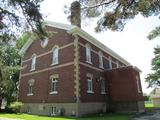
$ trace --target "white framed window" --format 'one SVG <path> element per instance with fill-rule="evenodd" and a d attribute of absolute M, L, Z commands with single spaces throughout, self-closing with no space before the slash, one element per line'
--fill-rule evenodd
<path fill-rule="evenodd" d="M 119 68 L 119 62 L 117 60 L 116 64 L 116 67 Z"/>
<path fill-rule="evenodd" d="M 51 81 L 50 94 L 58 94 L 57 87 L 58 79 L 58 75 L 55 75 L 51 76 Z"/>
<path fill-rule="evenodd" d="M 31 67 L 31 71 L 35 70 L 36 66 L 36 55 L 34 55 L 36 54 L 32 55 L 32 60 Z"/>
<path fill-rule="evenodd" d="M 33 86 L 35 81 L 36 80 L 32 79 L 28 81 L 28 92 L 27 96 L 29 96 L 33 95 Z"/>
<path fill-rule="evenodd" d="M 102 68 L 103 68 L 103 54 L 100 50 L 99 52 L 99 67 Z"/>
<path fill-rule="evenodd" d="M 109 57 L 109 69 L 112 69 L 112 59 L 113 58 Z"/>
<path fill-rule="evenodd" d="M 51 106 L 50 111 L 50 115 L 52 116 L 56 116 L 57 112 L 57 108 L 55 106 Z"/>
<path fill-rule="evenodd" d="M 136 80 L 138 93 L 141 93 L 140 85 L 139 81 L 139 77 L 137 76 L 136 75 Z"/>
<path fill-rule="evenodd" d="M 53 48 L 52 63 L 53 65 L 58 64 L 58 56 L 59 50 L 58 52 L 58 47 L 57 46 Z"/>
<path fill-rule="evenodd" d="M 91 48 L 87 43 L 86 46 L 86 62 L 91 63 Z"/>
<path fill-rule="evenodd" d="M 94 93 L 93 90 L 93 75 L 91 74 L 87 74 L 87 93 Z"/>
<path fill-rule="evenodd" d="M 105 83 L 105 79 L 102 77 L 100 77 L 101 85 L 101 94 L 106 94 Z"/>
<path fill-rule="evenodd" d="M 28 89 L 28 94 L 27 95 L 29 96 L 33 95 L 33 84 L 30 84 L 29 82 Z"/>

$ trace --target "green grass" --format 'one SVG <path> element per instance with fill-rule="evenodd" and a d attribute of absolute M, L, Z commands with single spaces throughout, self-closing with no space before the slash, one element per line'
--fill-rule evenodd
<path fill-rule="evenodd" d="M 105 115 L 101 114 L 88 117 L 80 118 L 75 118 L 59 117 L 51 117 L 39 116 L 35 115 L 21 114 L 0 114 L 0 119 L 1 117 L 6 118 L 13 118 L 17 119 L 30 120 L 128 120 L 134 115 L 132 114 L 103 114 Z"/>
<path fill-rule="evenodd" d="M 153 108 L 154 107 L 152 103 L 145 103 L 145 108 Z"/>

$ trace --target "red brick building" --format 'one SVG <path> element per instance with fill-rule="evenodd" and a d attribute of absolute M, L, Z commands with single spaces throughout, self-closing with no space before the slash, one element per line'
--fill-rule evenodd
<path fill-rule="evenodd" d="M 132 66 L 124 59 L 110 49 L 104 45 L 87 33 L 78 27 L 73 25 L 68 25 L 57 23 L 49 22 L 45 22 L 46 30 L 54 34 L 42 41 L 30 39 L 23 47 L 20 52 L 22 56 L 22 65 L 23 69 L 21 70 L 20 81 L 19 99 L 24 103 L 22 110 L 22 112 L 26 112 L 34 114 L 49 115 L 74 115 L 79 116 L 87 114 L 103 112 L 110 110 L 118 111 L 123 112 L 139 112 L 144 110 L 143 94 L 142 92 L 139 73 L 141 71 L 137 68 Z"/>

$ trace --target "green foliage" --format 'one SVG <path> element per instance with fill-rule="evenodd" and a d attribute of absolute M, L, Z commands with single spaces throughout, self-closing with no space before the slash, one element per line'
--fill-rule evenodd
<path fill-rule="evenodd" d="M 98 32 L 108 29 L 120 31 L 122 31 L 126 23 L 129 19 L 133 19 L 135 16 L 139 14 L 139 13 L 145 17 L 148 17 L 154 15 L 154 16 L 158 16 L 160 12 L 160 1 L 158 0 L 80 0 L 80 2 L 82 6 L 82 15 L 85 17 L 95 17 L 100 16 L 100 18 L 97 23 L 97 27 L 94 29 Z M 150 33 L 148 37 L 149 39 L 153 39 L 154 38 L 160 34 L 159 29 L 159 27 L 158 27 Z"/>
<path fill-rule="evenodd" d="M 45 33 L 42 28 L 42 24 L 43 20 L 41 13 L 39 11 L 40 7 L 40 3 L 44 0 L 1 0 L 0 3 L 1 3 L 0 6 L 0 40 L 4 41 L 8 41 L 10 40 L 12 41 L 17 39 L 18 34 L 27 31 L 31 31 L 31 30 L 36 33 L 40 35 L 38 36 L 43 36 Z"/>
<path fill-rule="evenodd" d="M 22 102 L 15 101 L 17 102 L 12 102 L 9 107 L 10 108 L 16 113 L 20 113 L 20 110 L 23 104 L 22 103 Z"/>
<path fill-rule="evenodd" d="M 156 87 L 160 86 L 160 47 L 158 47 L 154 48 L 155 51 L 154 52 L 155 56 L 152 60 L 152 68 L 153 72 L 147 75 L 146 80 L 147 83 L 148 81 L 148 87 Z"/>

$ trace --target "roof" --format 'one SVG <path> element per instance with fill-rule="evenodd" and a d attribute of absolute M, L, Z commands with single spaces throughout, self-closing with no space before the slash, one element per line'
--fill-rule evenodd
<path fill-rule="evenodd" d="M 113 51 L 109 48 L 100 42 L 95 38 L 80 28 L 76 26 L 72 25 L 62 24 L 64 23 L 59 23 L 48 21 L 47 21 L 43 23 L 45 24 L 45 25 L 61 29 L 65 30 L 70 34 L 76 34 L 81 37 L 85 39 L 89 42 L 91 43 L 102 50 L 110 55 L 123 63 L 128 66 L 132 65 L 131 64 L 115 52 Z M 23 55 L 32 43 L 33 41 L 31 38 L 22 48 L 19 53 L 21 55 Z M 136 69 L 140 72 L 141 72 L 140 69 Z"/>

